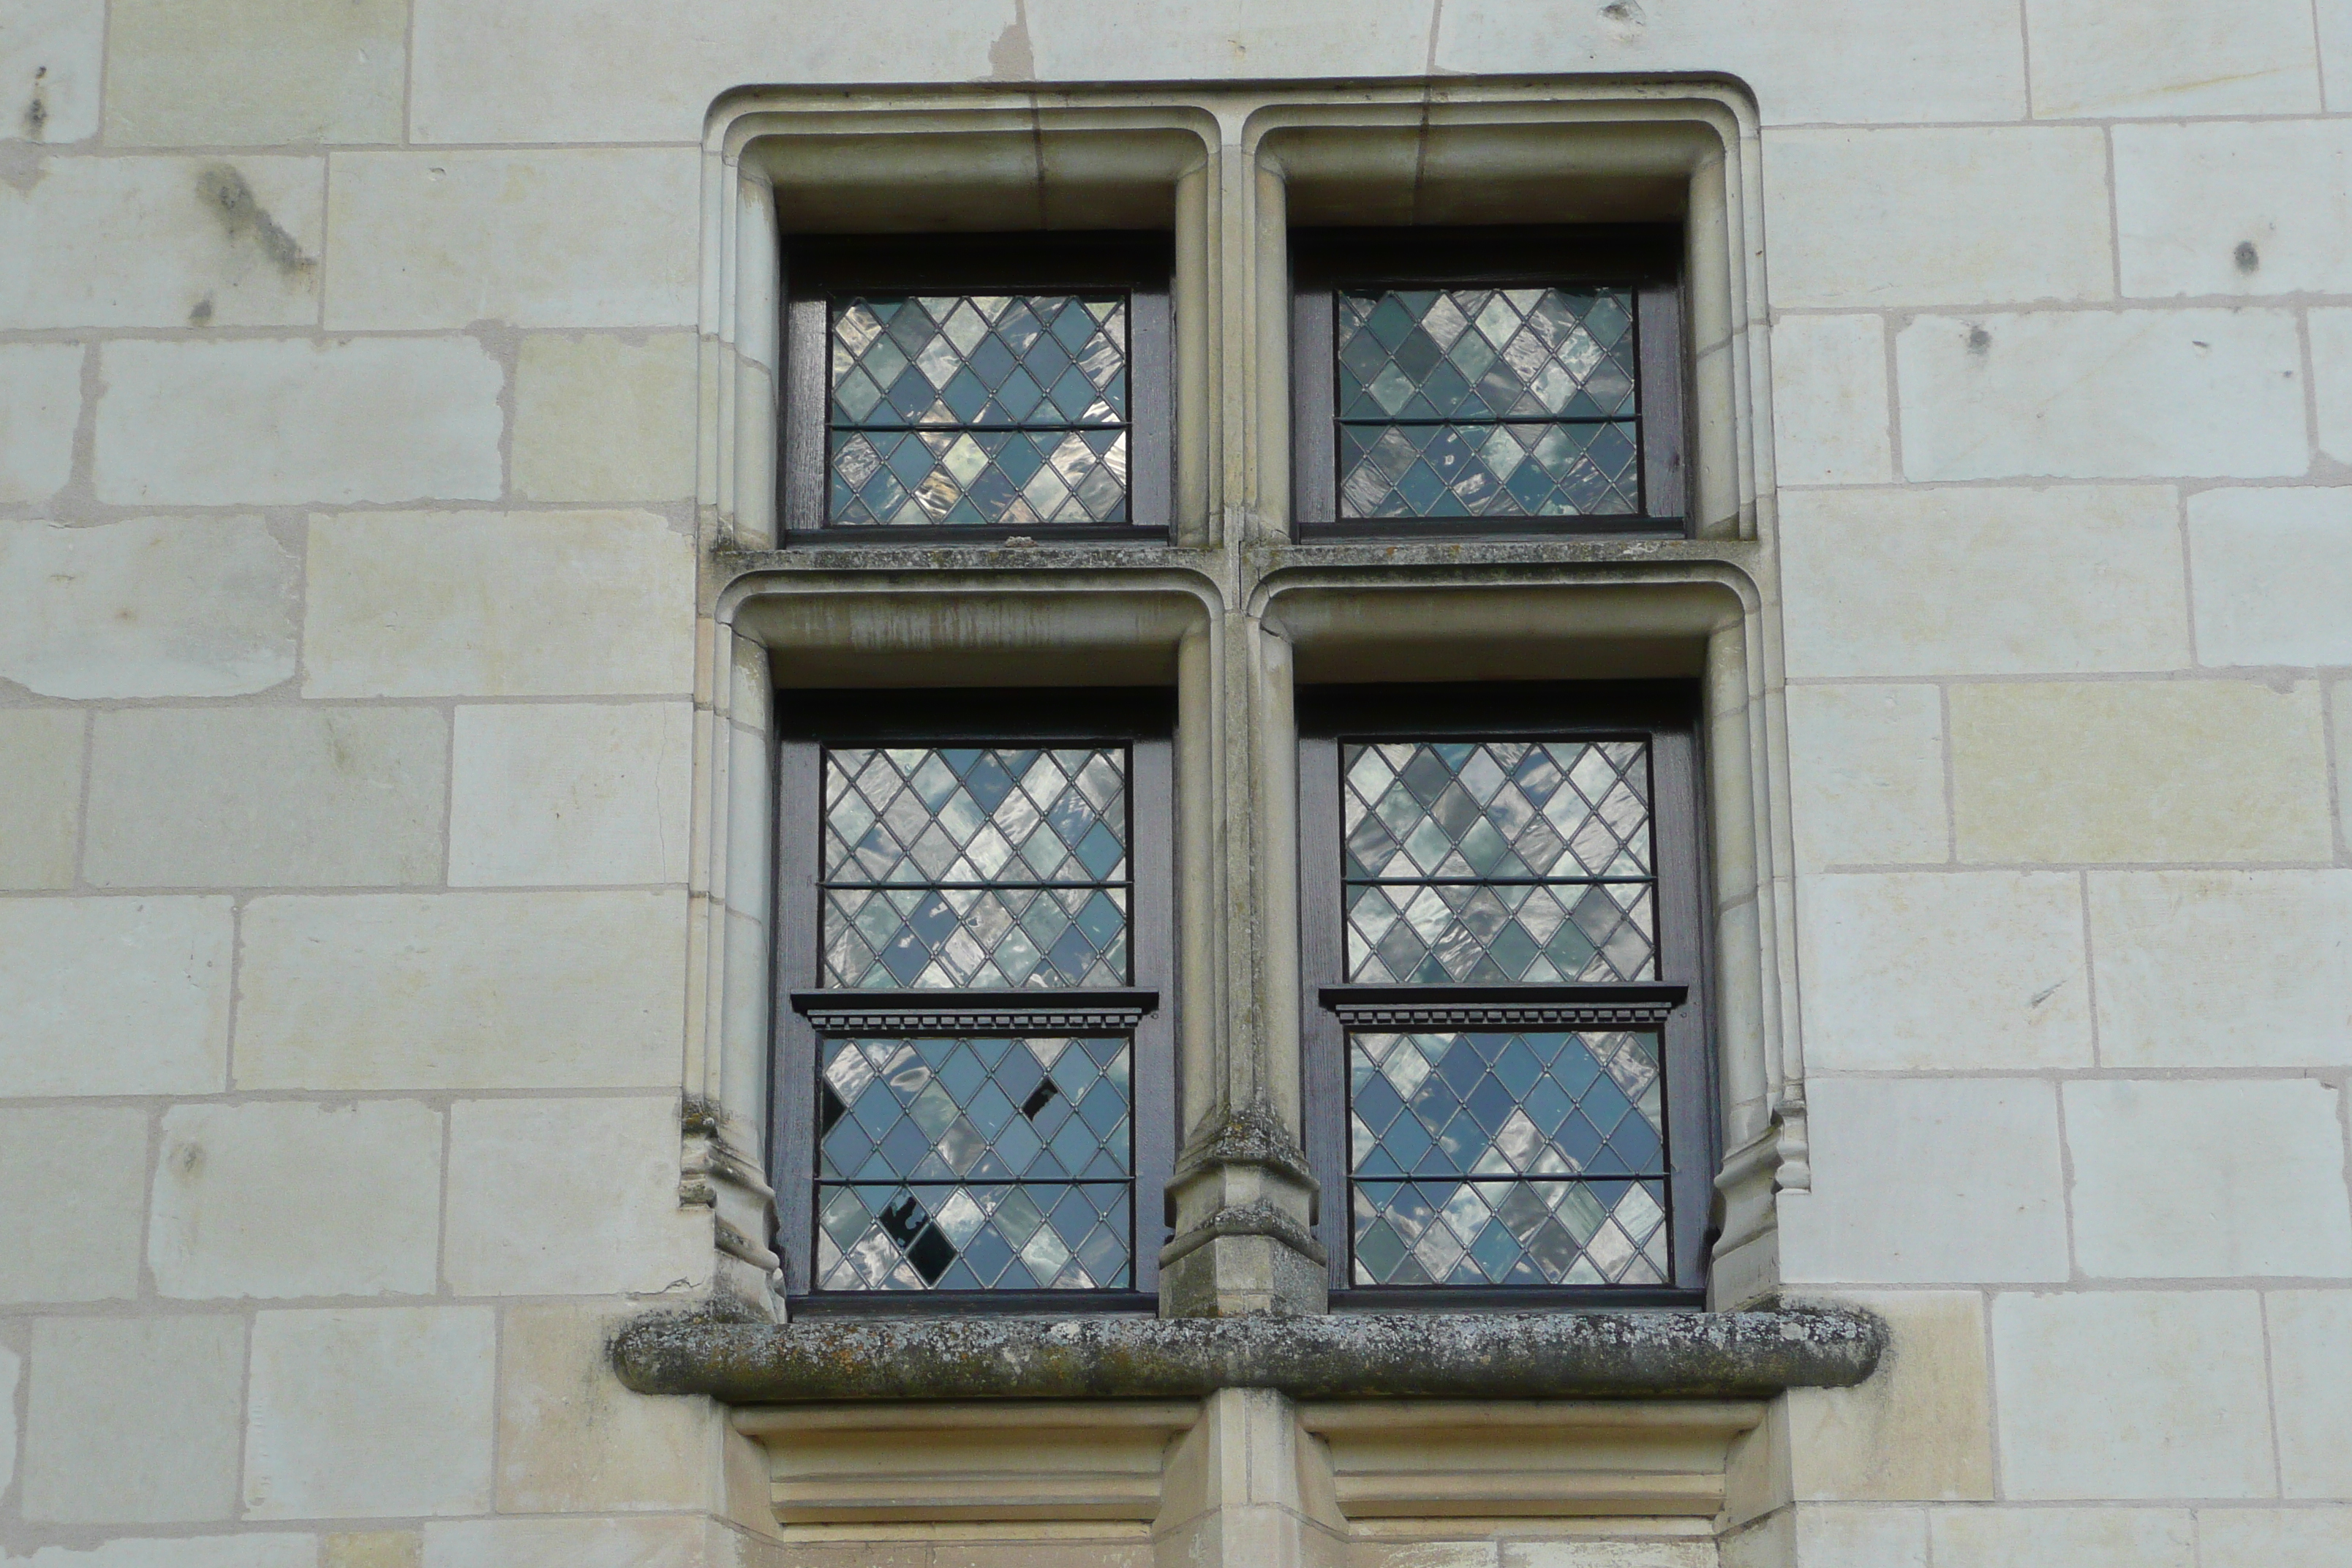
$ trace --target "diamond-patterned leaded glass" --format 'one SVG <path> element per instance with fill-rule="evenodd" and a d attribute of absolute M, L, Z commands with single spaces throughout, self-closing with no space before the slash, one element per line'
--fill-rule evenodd
<path fill-rule="evenodd" d="M 1132 1282 L 1131 1043 L 1124 1037 L 941 1037 L 825 1039 L 821 1046 L 815 1280 L 825 1290 L 1083 1289 L 1128 1288 Z"/>
<path fill-rule="evenodd" d="M 827 747 L 824 758 L 821 943 L 824 985 L 871 989 L 1041 988 L 1125 985 L 1129 977 L 1128 751 L 1122 747 Z"/>
<path fill-rule="evenodd" d="M 1610 287 L 1342 290 L 1335 296 L 1339 517 L 1350 520 L 1635 515 L 1640 512 L 1640 418 L 1633 290 Z"/>
<path fill-rule="evenodd" d="M 1360 1285 L 1639 1285 L 1664 1283 L 1669 1267 L 1664 1132 L 1659 1036 L 1650 1033 L 1524 1032 L 1397 1034 L 1355 1032 L 1349 1036 L 1353 1280 Z"/>
<path fill-rule="evenodd" d="M 831 313 L 827 522 L 835 525 L 1021 527 L 1118 523 L 1128 521 L 1129 422 L 1129 307 L 1124 294 L 859 297 L 836 302 Z"/>
<path fill-rule="evenodd" d="M 1648 746 L 1641 741 L 1493 741 L 1348 742 L 1341 745 L 1344 904 L 1347 978 L 1374 984 L 1488 984 L 1641 981 L 1656 979 L 1654 876 Z"/>

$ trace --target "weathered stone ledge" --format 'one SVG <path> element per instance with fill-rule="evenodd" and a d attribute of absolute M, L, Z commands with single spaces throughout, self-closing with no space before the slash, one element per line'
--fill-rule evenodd
<path fill-rule="evenodd" d="M 1886 1329 L 1874 1315 L 1848 1310 L 1782 1309 L 1733 1312 L 1646 1310 L 1495 1314 L 1348 1313 L 1309 1317 L 1060 1319 L 970 1315 L 917 1319 L 823 1319 L 771 1326 L 674 1315 L 642 1319 L 615 1336 L 612 1359 L 623 1383 L 641 1394 L 706 1394 L 734 1405 L 824 1401 L 1198 1397 L 1225 1387 L 1272 1387 L 1299 1399 L 1384 1396 L 1438 1398 L 1766 1397 L 1794 1386 L 1848 1387 L 1870 1376 L 1885 1344 Z"/>

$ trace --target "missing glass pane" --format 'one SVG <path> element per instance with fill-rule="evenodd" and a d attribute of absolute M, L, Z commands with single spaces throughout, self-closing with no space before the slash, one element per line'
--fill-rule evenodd
<path fill-rule="evenodd" d="M 1641 422 L 1633 289 L 1617 287 L 1339 290 L 1333 296 L 1339 513 L 1341 520 L 1630 516 L 1641 513 Z"/>
<path fill-rule="evenodd" d="M 1128 1289 L 1132 1283 L 1133 1106 L 1129 1039 L 1041 1037 L 831 1038 L 821 1043 L 816 1257 L 817 1286 L 826 1291 Z"/>
<path fill-rule="evenodd" d="M 1129 303 L 1123 293 L 857 297 L 836 300 L 829 316 L 828 523 L 840 526 L 1000 527 L 1123 523 L 1129 518 Z"/>

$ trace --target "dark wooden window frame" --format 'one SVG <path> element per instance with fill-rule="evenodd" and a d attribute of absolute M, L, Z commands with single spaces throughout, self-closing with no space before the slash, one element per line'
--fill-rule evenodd
<path fill-rule="evenodd" d="M 1040 541 L 1153 542 L 1168 539 L 1172 489 L 1172 241 L 1164 234 L 1103 231 L 860 237 L 784 237 L 782 251 L 785 300 L 782 324 L 778 512 L 786 543 L 901 545 L 993 542 L 1022 534 Z M 1105 289 L 1123 289 L 1129 298 L 1129 519 L 1128 524 L 983 527 L 827 526 L 827 433 L 830 384 L 829 302 L 839 295 L 873 292 L 1033 293 Z"/>
<path fill-rule="evenodd" d="M 1687 534 L 1685 323 L 1680 279 L 1682 240 L 1678 226 L 1642 224 L 1508 227 L 1299 229 L 1292 232 L 1294 509 L 1300 538 L 1465 538 L 1601 534 Z M 1338 461 L 1334 421 L 1336 384 L 1334 296 L 1342 289 L 1487 286 L 1572 286 L 1580 284 L 1624 286 L 1636 291 L 1635 331 L 1642 431 L 1641 516 L 1443 520 L 1340 520 L 1338 515 Z"/>
<path fill-rule="evenodd" d="M 1333 1310 L 1482 1309 L 1704 1304 L 1712 1182 L 1721 1146 L 1711 1035 L 1711 1003 L 1698 688 L 1685 681 L 1301 687 L 1297 702 L 1300 740 L 1301 956 L 1305 1116 L 1308 1158 L 1324 1192 L 1318 1233 L 1328 1254 Z M 1573 1022 L 1538 1022 L 1547 1007 L 1664 1011 L 1663 1045 L 1672 1272 L 1667 1287 L 1366 1287 L 1352 1284 L 1346 1026 L 1338 1009 L 1381 1005 L 1450 1010 L 1495 1021 L 1448 1023 L 1444 1027 L 1572 1027 Z M 1642 739 L 1652 744 L 1659 982 L 1646 984 L 1531 984 L 1465 987 L 1348 984 L 1343 963 L 1340 742 L 1344 740 L 1509 738 Z"/>
<path fill-rule="evenodd" d="M 1159 1252 L 1169 1237 L 1160 1199 L 1173 1166 L 1178 1095 L 1173 988 L 1172 766 L 1173 693 L 1154 689 L 780 690 L 775 798 L 777 860 L 769 1167 L 776 1188 L 776 1251 L 782 1259 L 790 1310 L 795 1313 L 1076 1312 L 1157 1311 Z M 841 1034 L 886 1035 L 874 1015 L 902 1015 L 911 1034 L 1013 1033 L 1026 1018 L 1033 1032 L 1076 1032 L 1066 1026 L 1132 1030 L 1131 1123 L 1134 1136 L 1131 1289 L 1121 1290 L 1064 1290 L 818 1292 L 813 1283 L 818 1039 L 831 1018 Z M 824 745 L 999 743 L 1124 743 L 1129 748 L 1130 974 L 1128 988 L 892 991 L 822 989 L 819 945 L 820 756 Z"/>

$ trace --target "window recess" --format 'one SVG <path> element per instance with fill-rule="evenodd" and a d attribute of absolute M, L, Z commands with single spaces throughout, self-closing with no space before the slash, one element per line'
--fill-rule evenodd
<path fill-rule="evenodd" d="M 1533 228 L 1303 229 L 1293 232 L 1295 502 L 1302 535 L 1685 532 L 1680 230 L 1663 224 Z"/>
<path fill-rule="evenodd" d="M 773 1091 L 780 1254 L 794 1300 L 810 1310 L 900 1310 L 928 1300 L 1147 1310 L 1156 1288 L 1160 1194 L 1172 1157 L 1172 1037 L 1161 1001 L 1168 964 L 1170 703 L 1156 692 L 930 691 L 784 693 L 778 789 L 780 1024 Z"/>
<path fill-rule="evenodd" d="M 1688 1302 L 1700 1299 L 1715 1131 L 1704 1021 L 1694 688 L 1665 682 L 1300 689 L 1303 1011 L 1309 1152 L 1328 1194 L 1323 1228 L 1336 1306 Z"/>
<path fill-rule="evenodd" d="M 1170 242 L 1162 234 L 1055 233 L 801 239 L 787 248 L 782 501 L 788 534 L 803 542 L 897 543 L 997 541 L 1013 535 L 1074 540 L 1165 538 L 1171 494 Z"/>

